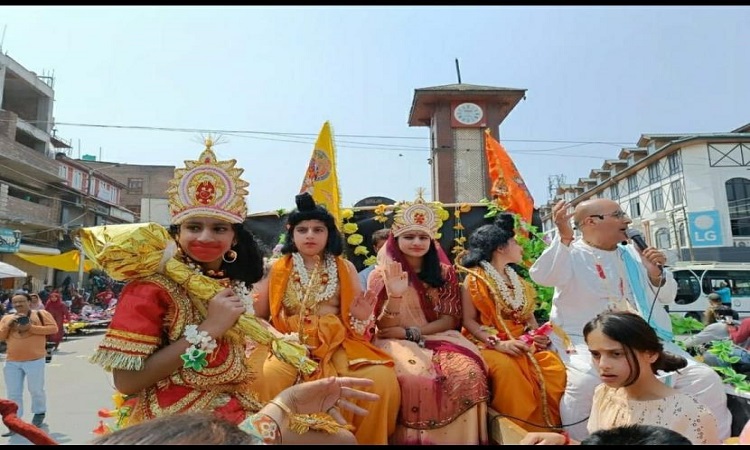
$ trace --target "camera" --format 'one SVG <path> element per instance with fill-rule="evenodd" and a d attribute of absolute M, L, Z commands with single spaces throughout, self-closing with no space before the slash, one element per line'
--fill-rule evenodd
<path fill-rule="evenodd" d="M 15 319 L 15 323 L 22 326 L 27 325 L 30 323 L 30 318 L 27 316 L 22 316 Z"/>

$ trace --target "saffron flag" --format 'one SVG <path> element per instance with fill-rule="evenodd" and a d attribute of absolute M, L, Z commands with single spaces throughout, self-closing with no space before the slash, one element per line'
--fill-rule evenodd
<path fill-rule="evenodd" d="M 485 129 L 485 150 L 491 184 L 490 193 L 500 206 L 507 211 L 519 214 L 527 224 L 531 224 L 534 205 L 533 199 L 520 174 L 512 160 L 502 144 L 493 138 L 489 129 Z"/>
<path fill-rule="evenodd" d="M 314 147 L 312 155 L 301 186 L 300 193 L 307 192 L 311 194 L 316 203 L 324 206 L 335 218 L 337 225 L 341 225 L 340 208 L 340 195 L 336 169 L 335 148 L 330 124 L 327 120 L 323 125 Z"/>

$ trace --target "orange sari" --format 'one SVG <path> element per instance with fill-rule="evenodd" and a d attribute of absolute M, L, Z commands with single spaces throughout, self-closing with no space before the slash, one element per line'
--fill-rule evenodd
<path fill-rule="evenodd" d="M 486 347 L 484 343 L 480 342 L 466 329 L 462 330 L 466 337 L 476 342 L 488 367 L 488 373 L 491 383 L 491 406 L 502 415 L 506 416 L 528 431 L 550 431 L 547 427 L 547 420 L 556 426 L 560 426 L 559 404 L 566 385 L 566 375 L 565 366 L 555 352 L 545 350 L 533 353 L 533 360 L 527 355 L 516 357 Z M 470 295 L 474 306 L 480 314 L 478 322 L 482 325 L 494 329 L 502 340 L 519 337 L 524 334 L 525 324 L 498 315 L 494 297 L 485 283 L 470 273 L 465 280 L 464 284 Z M 532 287 L 524 281 L 527 301 L 532 301 L 535 297 Z M 486 278 L 490 278 L 483 269 L 478 267 L 472 269 Z M 512 336 L 506 336 L 503 322 Z"/>
<path fill-rule="evenodd" d="M 400 402 L 400 393 L 392 358 L 386 353 L 371 344 L 368 339 L 353 330 L 348 319 L 354 296 L 352 279 L 358 283 L 356 273 L 351 273 L 341 256 L 336 258 L 340 294 L 340 315 L 327 314 L 323 316 L 313 315 L 301 318 L 297 308 L 283 304 L 293 271 L 292 255 L 286 255 L 274 263 L 271 270 L 269 285 L 270 322 L 280 333 L 300 332 L 300 320 L 304 321 L 300 338 L 309 346 L 312 356 L 319 364 L 319 369 L 309 376 L 301 375 L 291 366 L 273 357 L 265 362 L 261 396 L 265 400 L 272 398 L 284 389 L 300 381 L 314 380 L 330 376 L 349 376 L 373 379 L 375 385 L 365 390 L 379 394 L 380 400 L 376 402 L 355 402 L 361 407 L 370 411 L 364 418 L 342 409 L 343 416 L 356 427 L 355 435 L 359 444 L 387 444 L 389 435 L 394 431 Z"/>

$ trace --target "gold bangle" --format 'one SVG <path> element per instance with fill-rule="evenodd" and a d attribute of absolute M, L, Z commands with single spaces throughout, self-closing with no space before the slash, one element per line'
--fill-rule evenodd
<path fill-rule="evenodd" d="M 329 434 L 334 434 L 340 429 L 354 430 L 353 426 L 349 425 L 342 425 L 337 422 L 329 415 L 325 413 L 303 414 L 294 414 L 290 408 L 281 399 L 273 399 L 268 402 L 280 408 L 288 417 L 290 422 L 289 426 L 292 431 L 300 435 L 312 430 L 319 431 L 323 431 Z"/>

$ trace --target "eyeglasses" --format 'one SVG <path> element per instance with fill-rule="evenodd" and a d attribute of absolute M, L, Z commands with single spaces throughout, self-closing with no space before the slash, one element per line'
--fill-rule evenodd
<path fill-rule="evenodd" d="M 628 217 L 628 214 L 621 210 L 619 210 L 612 213 L 606 214 L 593 214 L 588 217 L 597 217 L 601 219 L 602 220 L 604 220 L 607 215 L 616 219 L 620 219 Z"/>

